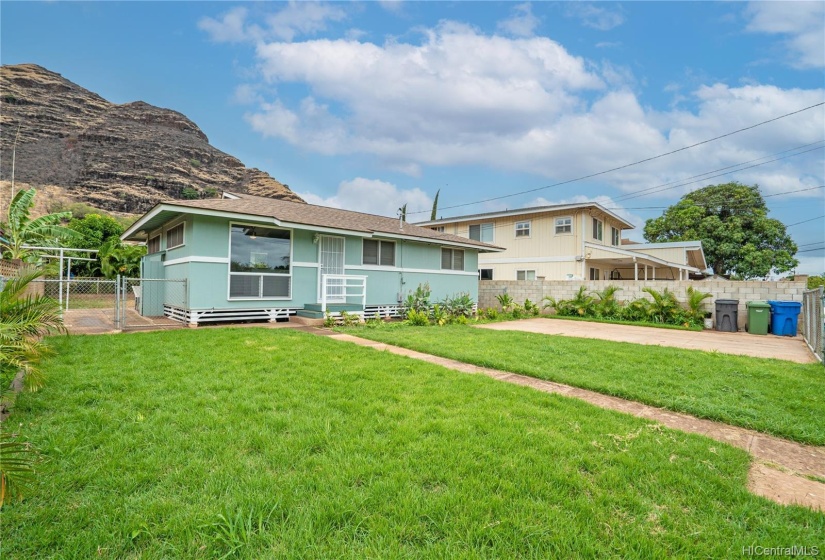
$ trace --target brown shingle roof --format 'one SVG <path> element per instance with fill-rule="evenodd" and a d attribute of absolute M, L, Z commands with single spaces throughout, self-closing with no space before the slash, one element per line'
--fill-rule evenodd
<path fill-rule="evenodd" d="M 237 193 L 229 193 L 239 198 L 233 199 L 176 200 L 163 202 L 164 205 L 179 206 L 273 218 L 282 222 L 370 233 L 421 238 L 435 242 L 448 242 L 476 246 L 481 249 L 501 250 L 502 248 L 489 244 L 450 234 L 437 232 L 430 228 L 418 226 L 404 222 L 400 228 L 398 219 L 310 204 Z"/>

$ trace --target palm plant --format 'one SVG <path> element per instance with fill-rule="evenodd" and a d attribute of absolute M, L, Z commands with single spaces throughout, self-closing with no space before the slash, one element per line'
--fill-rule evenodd
<path fill-rule="evenodd" d="M 24 379 L 28 389 L 35 390 L 43 384 L 36 365 L 41 357 L 49 351 L 40 339 L 43 335 L 65 331 L 58 302 L 46 296 L 26 294 L 31 282 L 46 274 L 46 269 L 30 266 L 19 269 L 16 276 L 7 280 L 0 291 L 0 384 L 0 392 L 6 385 L 7 377 L 21 370 L 25 373 Z"/>
<path fill-rule="evenodd" d="M 620 305 L 616 298 L 616 293 L 621 290 L 621 287 L 610 285 L 599 291 L 594 291 L 590 293 L 596 298 L 595 311 L 597 316 L 602 317 L 615 317 L 619 315 L 620 309 Z"/>
<path fill-rule="evenodd" d="M 5 283 L 0 291 L 0 406 L 5 409 L 8 399 L 3 388 L 8 387 L 10 379 L 21 371 L 23 385 L 30 390 L 35 390 L 42 386 L 43 379 L 37 366 L 42 356 L 48 353 L 48 349 L 41 341 L 42 336 L 52 332 L 64 330 L 59 305 L 54 299 L 39 295 L 26 294 L 31 282 L 44 274 L 46 269 L 33 267 L 24 267 Z M 19 495 L 21 486 L 30 481 L 34 475 L 34 465 L 40 456 L 29 443 L 17 441 L 14 436 L 5 431 L 3 422 L 0 422 L 0 507 L 8 495 Z"/>
<path fill-rule="evenodd" d="M 146 250 L 145 246 L 133 245 L 123 245 L 118 238 L 113 238 L 102 245 L 99 254 L 100 266 L 100 270 L 104 277 L 114 279 L 117 275 L 121 275 L 129 277 L 137 277 L 140 273 L 140 262 L 142 257 L 146 254 Z"/>
<path fill-rule="evenodd" d="M 577 316 L 586 316 L 592 314 L 595 303 L 595 298 L 587 294 L 585 286 L 580 286 L 579 290 L 572 300 L 568 300 L 568 304 Z"/>
<path fill-rule="evenodd" d="M 71 217 L 71 212 L 60 212 L 44 215 L 34 219 L 30 216 L 34 201 L 36 189 L 19 190 L 10 203 L 8 210 L 7 220 L 0 224 L 0 228 L 4 233 L 5 240 L 0 243 L 0 251 L 4 258 L 31 261 L 37 256 L 36 252 L 26 248 L 27 245 L 55 246 L 57 242 L 64 240 L 70 240 L 78 238 L 80 234 L 60 224 Z"/>
<path fill-rule="evenodd" d="M 655 322 L 664 323 L 668 323 L 672 321 L 676 313 L 680 310 L 680 306 L 674 293 L 666 287 L 661 293 L 650 287 L 647 287 L 642 290 L 651 295 L 653 300 L 650 304 L 648 311 L 651 319 Z"/>
<path fill-rule="evenodd" d="M 505 293 L 503 294 L 496 295 L 496 299 L 497 299 L 501 307 L 503 312 L 509 312 L 514 304 L 514 300 L 509 294 Z"/>
<path fill-rule="evenodd" d="M 711 293 L 702 292 L 690 286 L 687 289 L 687 304 L 689 313 L 691 318 L 699 323 L 701 323 L 705 316 L 705 312 L 702 308 L 702 302 L 706 299 L 712 297 Z"/>

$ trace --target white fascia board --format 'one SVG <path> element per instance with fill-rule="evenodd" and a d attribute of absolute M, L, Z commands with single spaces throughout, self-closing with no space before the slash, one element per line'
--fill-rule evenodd
<path fill-rule="evenodd" d="M 379 238 L 384 237 L 394 239 L 410 240 L 434 245 L 451 246 L 473 249 L 482 252 L 504 252 L 504 248 L 490 246 L 484 247 L 468 243 L 463 243 L 454 241 L 435 238 L 420 237 L 411 235 L 393 234 L 382 232 L 375 232 L 372 237 Z"/>
<path fill-rule="evenodd" d="M 665 266 L 698 272 L 698 268 L 668 261 L 643 253 L 638 253 L 633 251 L 629 251 L 611 246 L 603 246 L 590 243 L 585 243 L 586 248 L 599 249 L 629 257 L 644 259 Z"/>
<path fill-rule="evenodd" d="M 460 216 L 422 222 L 418 222 L 414 224 L 422 227 L 476 221 L 483 221 L 486 219 L 491 219 L 503 217 L 513 217 L 523 215 L 529 215 L 552 212 L 561 212 L 591 208 L 595 208 L 610 216 L 627 227 L 621 229 L 634 229 L 634 226 L 616 214 L 596 202 L 589 203 L 579 203 L 566 205 L 550 206 L 526 208 L 481 214 Z"/>
<path fill-rule="evenodd" d="M 678 242 L 645 243 L 639 244 L 633 244 L 632 246 L 636 249 L 676 248 L 702 249 L 702 241 L 680 241 Z"/>

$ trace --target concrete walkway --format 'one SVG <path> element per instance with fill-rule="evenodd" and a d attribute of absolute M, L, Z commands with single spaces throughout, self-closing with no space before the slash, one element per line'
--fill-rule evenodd
<path fill-rule="evenodd" d="M 460 372 L 485 375 L 501 381 L 529 387 L 547 393 L 554 393 L 580 399 L 601 408 L 622 412 L 661 423 L 669 428 L 702 435 L 747 450 L 756 460 L 749 473 L 749 487 L 752 492 L 783 504 L 798 504 L 825 511 L 825 484 L 804 477 L 825 478 L 825 447 L 807 446 L 751 430 L 702 419 L 566 385 L 512 373 L 473 365 L 331 331 L 319 329 L 305 329 L 331 338 L 436 364 Z M 538 319 L 549 323 L 564 322 Z"/>
<path fill-rule="evenodd" d="M 787 337 L 768 335 L 753 335 L 743 332 L 732 333 L 713 331 L 688 331 L 648 327 L 546 318 L 537 318 L 480 325 L 477 327 L 495 330 L 511 330 L 545 334 L 674 347 L 694 350 L 715 351 L 722 353 L 764 358 L 773 358 L 802 363 L 815 363 L 816 359 L 801 336 Z"/>

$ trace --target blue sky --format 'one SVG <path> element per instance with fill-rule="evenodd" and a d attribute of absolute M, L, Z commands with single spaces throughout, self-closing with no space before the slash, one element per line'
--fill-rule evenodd
<path fill-rule="evenodd" d="M 389 215 L 406 202 L 411 220 L 426 219 L 436 190 L 445 216 L 556 202 L 598 200 L 638 225 L 628 236 L 641 241 L 641 225 L 692 188 L 732 180 L 761 185 L 773 216 L 791 225 L 789 231 L 801 247 L 799 272 L 825 272 L 825 188 L 825 111 L 822 106 L 702 146 L 599 177 L 478 204 L 470 203 L 535 189 L 654 156 L 822 102 L 825 98 L 825 2 L 650 2 L 602 3 L 428 2 L 282 3 L 189 2 L 0 3 L 0 60 L 4 64 L 35 62 L 117 103 L 141 100 L 182 112 L 198 124 L 217 147 L 276 177 L 311 202 Z M 724 167 L 726 174 L 683 185 L 697 176 Z"/>

